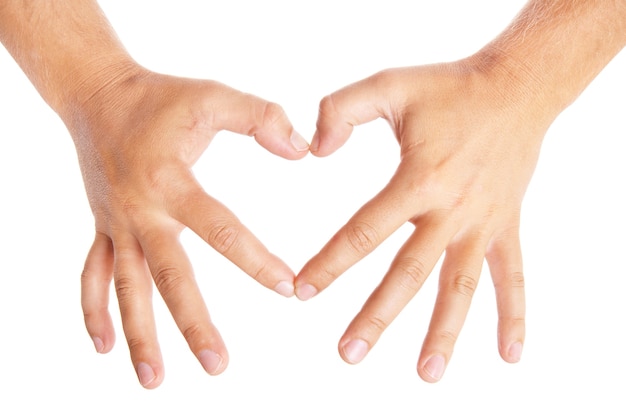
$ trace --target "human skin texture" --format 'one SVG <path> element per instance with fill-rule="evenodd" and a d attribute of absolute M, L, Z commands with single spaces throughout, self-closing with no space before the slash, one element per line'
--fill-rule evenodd
<path fill-rule="evenodd" d="M 339 91 L 322 100 L 318 127 L 311 149 L 316 156 L 328 156 L 348 139 L 353 126 L 381 117 L 388 120 L 400 145 L 402 161 L 389 185 L 369 203 L 303 268 L 297 279 L 296 292 L 299 298 L 308 299 L 323 289 L 406 221 L 415 224 L 415 232 L 398 254 L 389 271 L 341 339 L 339 349 L 343 358 L 354 364 L 363 358 L 390 322 L 417 291 L 439 257 L 445 252 L 438 299 L 417 369 L 425 381 L 438 381 L 449 361 L 486 256 L 494 279 L 499 312 L 499 349 L 505 361 L 519 360 L 524 339 L 524 301 L 522 264 L 518 233 L 521 200 L 535 165 L 542 138 L 552 121 L 585 87 L 624 45 L 625 6 L 619 1 L 531 1 L 512 25 L 497 39 L 472 57 L 448 64 L 387 70 Z M 190 170 L 218 131 L 227 130 L 252 136 L 266 149 L 289 160 L 305 157 L 309 148 L 277 105 L 213 81 L 194 80 L 160 75 L 141 67 L 125 51 L 95 1 L 63 0 L 40 2 L 9 0 L 0 3 L 0 39 L 50 106 L 66 124 L 75 144 L 86 190 L 95 219 L 96 236 L 82 275 L 82 302 L 86 326 L 98 352 L 108 352 L 114 344 L 114 331 L 108 311 L 109 286 L 114 282 L 133 365 L 144 388 L 155 388 L 163 381 L 164 367 L 156 334 L 151 295 L 155 283 L 191 349 L 208 373 L 219 374 L 228 365 L 228 354 L 195 283 L 192 268 L 179 241 L 179 233 L 187 226 L 263 285 L 285 296 L 293 296 L 295 273 L 256 239 L 227 208 L 203 191 Z"/>
<path fill-rule="evenodd" d="M 192 174 L 191 167 L 205 150 L 216 133 L 225 130 L 255 137 L 257 142 L 274 154 L 294 161 L 308 154 L 308 144 L 294 129 L 280 106 L 213 81 L 178 78 L 154 73 L 138 65 L 126 52 L 95 1 L 59 0 L 52 2 L 7 1 L 0 3 L 0 39 L 46 101 L 61 117 L 74 140 L 87 194 L 95 219 L 96 238 L 86 260 L 81 285 L 85 324 L 98 352 L 105 353 L 113 347 L 115 335 L 108 309 L 109 284 L 114 281 L 124 330 L 133 364 L 142 385 L 147 388 L 156 388 L 164 378 L 164 367 L 156 334 L 151 297 L 154 282 L 192 351 L 209 374 L 219 374 L 227 367 L 228 355 L 221 337 L 212 322 L 195 280 L 189 260 L 179 241 L 179 233 L 187 226 L 214 248 L 263 285 L 286 297 L 293 296 L 294 272 L 281 260 L 270 252 L 224 205 L 204 192 Z"/>
<path fill-rule="evenodd" d="M 311 143 L 311 152 L 320 158 L 332 154 L 347 141 L 354 127 L 381 117 L 388 122 L 400 146 L 401 161 L 394 175 L 381 192 L 364 205 L 301 270 L 296 279 L 296 296 L 304 301 L 315 296 L 408 221 L 416 227 L 393 261 L 384 277 L 346 330 L 338 345 L 340 355 L 347 363 L 358 363 L 363 359 L 389 325 L 421 287 L 442 255 L 438 294 L 417 365 L 419 376 L 430 383 L 440 380 L 450 360 L 486 258 L 492 276 L 498 307 L 498 346 L 501 357 L 511 364 L 520 360 L 525 336 L 525 309 L 524 278 L 519 235 L 521 203 L 537 161 L 543 137 L 554 119 L 576 98 L 626 43 L 626 2 L 594 0 L 531 0 L 502 34 L 474 55 L 452 63 L 385 70 L 330 94 L 321 101 L 316 132 Z"/>

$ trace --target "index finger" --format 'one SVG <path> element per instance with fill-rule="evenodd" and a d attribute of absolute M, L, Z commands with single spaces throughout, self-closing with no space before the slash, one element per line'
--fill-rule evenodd
<path fill-rule="evenodd" d="M 237 217 L 225 206 L 217 200 L 205 193 L 199 185 L 195 185 L 179 197 L 174 208 L 174 217 L 192 230 L 216 250 L 264 286 L 271 289 L 284 296 L 289 297 L 293 295 L 293 284 L 295 273 L 279 258 L 270 252 L 249 229 L 245 227 Z"/>
<path fill-rule="evenodd" d="M 319 253 L 307 262 L 296 278 L 295 287 L 296 296 L 303 301 L 312 297 L 324 289 L 353 265 L 370 253 L 403 224 L 418 213 L 416 201 L 403 191 L 399 181 L 392 179 L 388 185 L 378 194 L 358 210 L 352 218 L 335 234 Z"/>

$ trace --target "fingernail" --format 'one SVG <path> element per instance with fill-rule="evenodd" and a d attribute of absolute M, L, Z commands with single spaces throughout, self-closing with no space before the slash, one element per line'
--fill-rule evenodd
<path fill-rule="evenodd" d="M 152 368 L 148 364 L 144 363 L 139 363 L 137 366 L 137 374 L 141 385 L 147 388 L 150 383 L 156 378 L 156 376 Z"/>
<path fill-rule="evenodd" d="M 211 350 L 206 349 L 198 352 L 198 358 L 206 372 L 212 375 L 219 373 L 223 362 L 223 358 L 218 354 Z"/>
<path fill-rule="evenodd" d="M 307 141 L 297 132 L 294 130 L 291 135 L 290 140 L 294 148 L 299 152 L 305 151 L 309 149 L 309 145 Z"/>
<path fill-rule="evenodd" d="M 274 290 L 279 294 L 284 296 L 285 297 L 292 297 L 294 294 L 294 286 L 291 282 L 285 281 L 281 281 L 275 286 Z"/>
<path fill-rule="evenodd" d="M 317 289 L 313 286 L 309 284 L 304 284 L 298 287 L 297 287 L 295 291 L 297 296 L 300 300 L 305 301 L 311 298 L 317 294 Z"/>
<path fill-rule="evenodd" d="M 317 152 L 319 149 L 319 136 L 317 132 L 315 132 L 311 143 L 309 147 L 309 150 L 312 152 Z"/>
<path fill-rule="evenodd" d="M 368 344 L 363 340 L 359 339 L 355 339 L 347 343 L 343 348 L 345 357 L 350 364 L 356 364 L 363 360 L 367 353 L 369 349 Z"/>
<path fill-rule="evenodd" d="M 445 359 L 441 355 L 437 355 L 432 357 L 428 360 L 424 366 L 424 370 L 429 376 L 435 380 L 439 380 L 443 375 L 445 367 Z"/>
<path fill-rule="evenodd" d="M 95 348 L 98 353 L 102 353 L 104 349 L 104 344 L 102 340 L 98 337 L 92 337 L 92 340 Z"/>
<path fill-rule="evenodd" d="M 522 353 L 523 346 L 521 342 L 515 342 L 509 347 L 508 354 L 508 360 L 511 362 L 515 363 L 520 361 Z"/>

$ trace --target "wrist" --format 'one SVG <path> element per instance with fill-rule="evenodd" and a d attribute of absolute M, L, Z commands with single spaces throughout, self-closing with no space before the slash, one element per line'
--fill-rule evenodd
<path fill-rule="evenodd" d="M 506 106 L 514 107 L 519 110 L 526 110 L 534 123 L 543 124 L 547 128 L 568 104 L 560 95 L 555 93 L 555 87 L 551 86 L 544 72 L 530 59 L 515 56 L 500 48 L 495 45 L 490 44 L 466 60 L 467 64 L 472 68 L 472 72 L 479 75 L 491 89 L 494 95 Z"/>
<path fill-rule="evenodd" d="M 144 90 L 140 81 L 146 77 L 150 72 L 127 57 L 113 58 L 90 63 L 75 71 L 74 76 L 65 78 L 73 81 L 68 83 L 64 91 L 56 96 L 59 100 L 54 108 L 76 140 L 84 136 L 79 132 L 86 132 L 103 123 L 107 125 L 111 122 L 115 123 L 126 116 L 130 116 L 125 110 L 134 104 L 133 102 L 142 98 Z"/>
<path fill-rule="evenodd" d="M 91 105 L 101 101 L 119 86 L 128 83 L 146 71 L 141 67 L 126 54 L 114 54 L 88 61 L 74 66 L 61 78 L 57 84 L 50 89 L 50 99 L 46 100 L 66 123 L 79 116 L 86 111 Z"/>
<path fill-rule="evenodd" d="M 514 98 L 539 106 L 536 116 L 550 122 L 575 100 L 604 67 L 626 44 L 626 3 L 617 2 L 584 1 L 574 2 L 563 0 L 531 0 L 507 29 L 495 39 L 468 60 L 493 81 L 502 94 L 512 94 Z"/>

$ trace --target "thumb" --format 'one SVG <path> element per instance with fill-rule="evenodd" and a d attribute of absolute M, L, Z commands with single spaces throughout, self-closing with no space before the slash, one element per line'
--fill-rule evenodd
<path fill-rule="evenodd" d="M 316 124 L 317 128 L 312 140 L 310 148 L 312 154 L 320 157 L 332 154 L 347 141 L 355 126 L 369 122 L 381 117 L 387 118 L 390 113 L 387 93 L 389 89 L 389 78 L 382 72 L 345 87 L 323 98 L 320 103 L 318 119 Z"/>
<path fill-rule="evenodd" d="M 254 137 L 258 143 L 272 153 L 287 159 L 300 159 L 308 153 L 309 145 L 306 141 L 293 127 L 281 106 L 275 103 L 267 101 L 253 95 L 244 93 L 226 86 L 220 85 L 224 89 L 217 94 L 218 100 L 215 99 L 216 95 L 213 90 L 211 100 L 207 100 L 209 113 L 217 130 L 226 130 Z"/>

